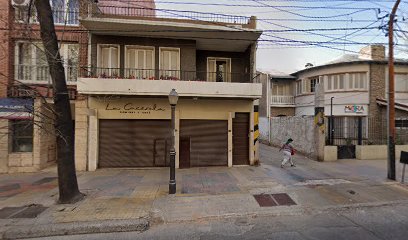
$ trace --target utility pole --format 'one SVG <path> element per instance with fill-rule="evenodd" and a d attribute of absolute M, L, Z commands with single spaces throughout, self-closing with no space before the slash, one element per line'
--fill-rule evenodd
<path fill-rule="evenodd" d="M 389 73 L 389 80 L 388 103 L 388 159 L 387 166 L 388 172 L 387 177 L 392 180 L 396 180 L 395 159 L 395 92 L 394 69 L 394 48 L 393 31 L 393 27 L 395 16 L 400 0 L 397 0 L 394 6 L 390 15 L 388 36 L 389 36 L 389 57 L 388 61 Z"/>

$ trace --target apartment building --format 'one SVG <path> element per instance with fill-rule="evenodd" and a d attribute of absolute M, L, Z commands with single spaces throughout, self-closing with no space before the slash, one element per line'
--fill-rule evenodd
<path fill-rule="evenodd" d="M 206 166 L 226 166 L 254 164 L 256 160 L 257 128 L 257 109 L 256 100 L 261 97 L 261 84 L 254 83 L 256 42 L 261 33 L 256 27 L 256 18 L 251 18 L 189 12 L 179 12 L 175 14 L 157 10 L 154 16 L 133 14 L 140 8 L 129 6 L 125 8 L 100 3 L 89 3 L 87 14 L 82 17 L 80 22 L 89 33 L 88 63 L 80 67 L 80 75 L 77 82 L 78 93 L 83 97 L 77 101 L 75 107 L 76 133 L 75 144 L 76 165 L 78 170 L 92 171 L 100 168 L 123 167 L 163 167 L 169 165 L 169 155 L 171 132 L 170 120 L 171 112 L 168 96 L 171 90 L 175 89 L 179 96 L 175 117 L 176 126 L 175 133 L 176 167 L 183 168 Z M 201 17 L 207 21 L 195 20 Z"/>
<path fill-rule="evenodd" d="M 53 94 L 49 70 L 40 36 L 40 30 L 34 5 L 29 13 L 28 1 L 1 0 L 0 43 L 1 52 L 0 65 L 0 172 L 29 172 L 38 170 L 56 162 L 56 138 L 52 118 Z M 81 33 L 81 28 L 79 22 L 79 14 L 80 4 L 79 0 L 52 0 L 51 3 L 57 35 L 66 76 L 72 108 L 74 109 L 75 101 L 77 97 L 76 86 L 78 68 L 86 58 L 80 56 L 80 46 L 87 43 L 87 34 Z"/>

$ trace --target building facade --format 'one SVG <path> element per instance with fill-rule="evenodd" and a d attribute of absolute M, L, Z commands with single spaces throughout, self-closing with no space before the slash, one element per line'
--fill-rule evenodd
<path fill-rule="evenodd" d="M 171 116 L 168 95 L 172 89 L 176 90 L 179 96 L 175 117 L 175 133 L 176 167 L 182 168 L 206 166 L 228 166 L 254 164 L 256 160 L 256 151 L 257 137 L 256 132 L 257 111 L 256 100 L 261 97 L 261 85 L 254 83 L 255 49 L 257 40 L 261 32 L 255 29 L 255 18 L 243 18 L 239 24 L 235 19 L 233 24 L 221 21 L 213 22 L 165 17 L 138 16 L 133 14 L 106 14 L 100 11 L 89 12 L 80 22 L 89 32 L 88 64 L 82 67 L 77 84 L 79 94 L 84 97 L 81 101 L 77 101 L 75 113 L 76 125 L 76 165 L 78 170 L 92 171 L 99 168 L 120 167 L 163 167 L 169 165 L 169 155 L 171 132 L 170 120 Z M 94 5 L 91 9 L 99 8 Z"/>
<path fill-rule="evenodd" d="M 28 1 L 19 1 L 1 0 L 1 24 L 0 45 L 1 49 L 0 68 L 0 172 L 28 172 L 37 171 L 56 162 L 56 141 L 53 118 L 53 94 L 49 70 L 40 36 L 40 27 L 37 20 L 34 5 L 29 14 L 28 7 Z M 87 43 L 87 34 L 81 33 L 79 18 L 80 1 L 72 0 L 68 1 L 62 0 L 51 1 L 56 31 L 60 47 L 72 108 L 74 109 L 76 97 L 76 85 L 78 66 L 85 60 L 86 55 L 80 55 L 80 46 Z"/>
<path fill-rule="evenodd" d="M 346 141 L 354 140 L 354 134 L 349 129 L 359 125 L 358 121 L 362 121 L 363 136 L 369 143 L 370 139 L 377 139 L 376 136 L 369 135 L 370 131 L 375 133 L 374 129 L 381 129 L 386 134 L 385 123 L 388 81 L 388 63 L 385 52 L 385 47 L 380 45 L 373 45 L 362 48 L 358 54 L 347 54 L 333 61 L 323 65 L 308 67 L 285 77 L 273 76 L 267 77 L 270 86 L 269 105 L 265 107 L 271 110 L 268 117 L 289 116 L 314 116 L 316 107 L 322 108 L 325 116 L 333 116 L 335 127 L 334 136 L 344 140 L 343 145 Z M 408 66 L 408 61 L 396 59 L 395 64 L 395 95 L 397 110 L 396 126 L 401 126 L 406 123 L 407 112 L 405 107 L 407 102 Z M 288 105 L 279 110 L 276 110 L 277 101 Z M 382 141 L 385 136 L 378 136 Z M 282 94 L 290 96 L 282 98 Z"/>

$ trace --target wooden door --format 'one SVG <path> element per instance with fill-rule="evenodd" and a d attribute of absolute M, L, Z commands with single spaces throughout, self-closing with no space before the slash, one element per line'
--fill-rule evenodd
<path fill-rule="evenodd" d="M 179 167 L 182 168 L 190 168 L 190 139 L 189 137 L 185 137 L 180 139 L 180 150 Z"/>

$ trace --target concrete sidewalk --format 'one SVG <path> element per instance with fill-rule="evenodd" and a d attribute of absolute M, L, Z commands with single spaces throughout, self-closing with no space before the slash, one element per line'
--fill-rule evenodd
<path fill-rule="evenodd" d="M 261 145 L 261 166 L 255 167 L 250 166 L 229 168 L 223 167 L 183 169 L 177 170 L 177 195 L 168 196 L 168 183 L 169 173 L 168 168 L 135 170 L 127 169 L 104 169 L 93 172 L 78 173 L 78 180 L 81 191 L 87 195 L 84 201 L 68 205 L 55 205 L 58 195 L 55 167 L 35 174 L 18 174 L 0 175 L 0 236 L 7 239 L 90 233 L 124 231 L 143 231 L 153 224 L 184 222 L 208 219 L 242 216 L 281 215 L 299 215 L 312 212 L 335 211 L 352 207 L 370 207 L 383 205 L 408 203 L 408 186 L 385 180 L 385 161 L 366 161 L 346 160 L 333 163 L 324 163 L 312 161 L 301 156 L 296 156 L 297 167 L 280 169 L 279 165 L 281 156 L 275 148 Z M 271 204 L 276 206 L 262 207 L 253 195 L 260 195 L 261 205 Z M 293 202 L 284 200 L 286 195 L 269 195 L 271 194 L 286 194 Z"/>

